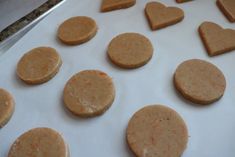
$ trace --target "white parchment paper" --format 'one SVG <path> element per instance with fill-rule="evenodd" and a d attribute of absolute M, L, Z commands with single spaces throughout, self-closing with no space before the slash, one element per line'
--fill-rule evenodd
<path fill-rule="evenodd" d="M 0 157 L 7 157 L 8 150 L 17 137 L 29 129 L 36 127 L 50 127 L 61 133 L 68 144 L 70 148 L 71 157 L 92 157 L 96 156 L 111 157 L 128 157 L 133 156 L 129 150 L 125 140 L 125 131 L 130 117 L 139 109 L 150 104 L 163 104 L 175 109 L 183 118 L 187 124 L 190 136 L 188 146 L 182 157 L 233 157 L 235 153 L 235 74 L 234 66 L 235 51 L 212 58 L 208 56 L 198 34 L 198 26 L 205 21 L 211 21 L 217 23 L 226 28 L 235 29 L 235 24 L 230 24 L 217 7 L 214 0 L 197 0 L 179 5 L 173 0 L 157 0 L 165 4 L 182 8 L 185 13 L 185 19 L 178 24 L 156 31 L 151 31 L 144 15 L 144 8 L 148 0 L 138 0 L 135 6 L 127 9 L 104 13 L 99 12 L 101 0 L 67 0 L 64 4 L 44 19 L 7 52 L 0 57 L 0 87 L 7 89 L 14 96 L 16 104 L 15 114 L 6 126 L 0 130 Z M 116 98 L 110 109 L 101 116 L 95 118 L 81 119 L 73 115 L 63 107 L 62 94 L 65 83 L 74 74 L 85 69 L 99 69 L 109 74 L 113 79 L 116 89 Z M 200 106 L 194 105 L 182 98 L 175 90 L 172 81 L 172 77 L 176 68 L 181 62 L 194 58 L 199 58 L 212 62 L 222 70 L 226 78 L 227 86 L 224 96 L 220 101 L 208 106 Z M 126 32 L 138 32 L 149 38 L 154 46 L 154 55 L 150 62 L 143 67 L 133 70 L 123 70 L 110 63 L 106 56 L 107 45 L 114 36 Z M 40 46 L 50 46 L 56 48 L 63 60 L 63 64 L 58 74 L 50 81 L 41 85 L 31 86 L 25 84 L 17 78 L 15 72 L 17 63 L 23 54 L 33 48 Z M 99 27 L 97 35 L 90 41 L 79 46 L 67 46 L 60 43 L 56 37 L 56 32 L 60 23 L 71 16 L 89 16 L 95 19 Z"/>

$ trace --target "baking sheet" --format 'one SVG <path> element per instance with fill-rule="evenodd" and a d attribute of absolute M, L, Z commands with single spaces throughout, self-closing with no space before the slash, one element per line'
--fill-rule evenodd
<path fill-rule="evenodd" d="M 0 20 L 1 18 L 0 27 L 0 31 L 1 31 L 11 24 L 15 22 L 29 13 L 47 1 L 48 0 L 0 0 Z"/>
<path fill-rule="evenodd" d="M 143 9 L 148 0 L 137 0 L 136 5 L 128 9 L 104 13 L 100 13 L 99 10 L 101 1 L 87 0 L 67 0 L 64 4 L 44 19 L 7 52 L 0 57 L 0 87 L 5 88 L 14 95 L 16 106 L 15 112 L 11 120 L 4 128 L 0 129 L 0 157 L 6 157 L 9 149 L 14 140 L 23 133 L 28 130 L 35 127 L 50 127 L 62 133 L 63 136 L 70 148 L 71 157 L 80 156 L 92 157 L 94 156 L 117 157 L 128 157 L 133 156 L 127 146 L 125 139 L 125 130 L 129 120 L 133 113 L 146 105 L 153 104 L 164 104 L 176 110 L 183 118 L 187 124 L 190 136 L 188 146 L 182 157 L 231 157 L 235 155 L 235 80 L 234 63 L 235 51 L 212 58 L 208 56 L 200 39 L 197 30 L 198 26 L 204 21 L 212 21 L 226 28 L 235 28 L 234 24 L 229 23 L 217 7 L 214 0 L 198 0 L 182 4 L 178 4 L 173 0 L 157 0 L 167 5 L 176 6 L 182 8 L 185 13 L 185 19 L 181 22 L 175 25 L 156 31 L 152 32 L 149 28 Z M 110 109 L 101 116 L 95 118 L 83 119 L 78 118 L 70 113 L 63 107 L 62 96 L 62 92 L 65 84 L 72 75 L 82 70 L 88 69 L 98 69 L 108 73 L 113 79 L 116 89 L 116 97 L 114 102 Z M 182 98 L 175 90 L 171 79 L 176 68 L 181 62 L 193 58 L 200 58 L 211 62 L 218 66 L 223 72 L 226 78 L 227 86 L 224 96 L 220 101 L 208 106 L 202 106 L 194 105 Z M 149 63 L 143 67 L 133 70 L 125 70 L 117 67 L 110 63 L 106 56 L 107 45 L 114 36 L 125 32 L 137 32 L 143 34 L 149 38 L 154 46 L 154 53 L 153 57 Z M 56 48 L 62 57 L 63 64 L 59 72 L 53 79 L 46 83 L 34 86 L 30 86 L 23 83 L 16 77 L 15 71 L 17 62 L 24 53 L 33 48 L 39 46 L 50 46 Z M 67 46 L 60 43 L 56 38 L 56 31 L 59 24 L 69 17 L 80 15 L 90 16 L 95 19 L 99 27 L 97 35 L 90 41 L 79 46 Z"/>

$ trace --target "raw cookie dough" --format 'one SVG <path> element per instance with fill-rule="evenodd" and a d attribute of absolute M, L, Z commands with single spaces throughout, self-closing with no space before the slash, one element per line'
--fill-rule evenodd
<path fill-rule="evenodd" d="M 103 0 L 101 7 L 101 12 L 105 12 L 114 10 L 128 8 L 134 5 L 135 5 L 136 1 L 137 0 Z"/>
<path fill-rule="evenodd" d="M 115 64 L 123 68 L 137 68 L 144 65 L 152 58 L 153 52 L 153 47 L 149 39 L 142 35 L 137 33 L 125 33 L 115 37 L 110 43 L 108 47 L 107 53 L 110 60 Z"/>
<path fill-rule="evenodd" d="M 210 22 L 204 22 L 200 25 L 199 29 L 199 33 L 205 47 L 206 47 L 208 54 L 208 55 L 213 56 L 222 54 L 230 51 L 235 50 L 235 30 L 229 29 L 224 29 L 218 25 L 214 23 Z"/>
<path fill-rule="evenodd" d="M 128 144 L 133 153 L 138 157 L 180 157 L 186 148 L 188 140 L 188 133 L 186 125 L 184 121 L 177 112 L 170 108 L 160 105 L 151 105 L 141 109 L 134 114 L 130 120 L 127 129 L 126 135 Z"/>
<path fill-rule="evenodd" d="M 150 26 L 152 30 L 155 30 L 163 28 L 177 23 L 183 20 L 184 16 L 184 12 L 180 8 L 174 7 L 167 7 L 163 4 L 158 2 L 150 2 L 146 4 L 145 10 L 145 14 L 148 20 Z"/>
<path fill-rule="evenodd" d="M 57 34 L 58 38 L 64 43 L 70 45 L 78 45 L 86 42 L 93 38 L 96 34 L 98 29 L 96 23 L 92 18 L 84 16 L 76 16 L 78 17 L 73 17 L 65 21 L 59 26 Z"/>
<path fill-rule="evenodd" d="M 185 61 L 178 66 L 175 72 L 174 77 L 174 84 L 177 90 L 187 99 L 195 103 L 200 104 L 209 104 L 214 102 L 218 100 L 223 96 L 225 89 L 226 85 L 226 81 L 224 76 L 222 72 L 214 65 L 208 62 L 202 60 L 196 59 L 191 59 L 193 60 L 189 60 Z"/>
<path fill-rule="evenodd" d="M 30 130 L 19 137 L 14 143 L 11 147 L 9 153 L 8 152 L 8 157 L 69 157 L 69 152 L 67 144 L 65 142 L 60 134 L 53 130 L 49 128 L 36 128 L 31 130 Z"/>
<path fill-rule="evenodd" d="M 48 81 L 56 75 L 60 68 L 62 63 L 61 59 L 59 55 L 56 51 L 55 49 L 48 47 L 39 47 L 31 50 L 25 54 L 23 56 L 18 63 L 17 68 L 17 74 L 21 80 L 22 80 L 26 83 L 31 84 L 38 84 L 43 83 Z"/>
<path fill-rule="evenodd" d="M 15 105 L 14 100 L 10 93 L 9 93 L 5 90 L 1 88 L 0 89 L 0 128 L 2 128 L 10 119 L 14 111 Z"/>
<path fill-rule="evenodd" d="M 217 4 L 220 9 L 228 19 L 230 22 L 235 22 L 235 0 L 217 0 Z"/>
<path fill-rule="evenodd" d="M 101 71 L 95 70 L 86 70 L 78 73 L 73 76 L 67 83 L 64 89 L 63 97 L 65 106 L 73 113 L 81 117 L 91 117 L 99 115 L 103 113 L 110 107 L 114 100 L 115 96 L 115 88 L 111 78 L 105 73 Z"/>
<path fill-rule="evenodd" d="M 193 0 L 176 0 L 177 3 L 181 3 L 191 1 Z"/>

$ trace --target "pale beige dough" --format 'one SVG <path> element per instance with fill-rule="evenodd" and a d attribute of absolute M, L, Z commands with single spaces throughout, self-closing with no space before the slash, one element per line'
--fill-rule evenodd
<path fill-rule="evenodd" d="M 31 50 L 25 54 L 23 56 L 18 63 L 17 68 L 17 73 L 18 77 L 26 83 L 31 84 L 40 84 L 48 81 L 55 76 L 57 72 L 58 72 L 62 64 L 62 60 L 61 60 L 60 56 L 54 48 L 46 47 L 39 47 Z"/>
<path fill-rule="evenodd" d="M 174 84 L 177 90 L 188 100 L 198 104 L 210 104 L 218 100 L 223 96 L 226 86 L 226 81 L 224 76 L 222 72 L 214 65 L 208 62 L 202 60 L 196 59 L 193 59 L 182 62 L 177 68 L 174 75 Z"/>
<path fill-rule="evenodd" d="M 146 4 L 145 9 L 145 14 L 148 20 L 150 26 L 152 30 L 155 30 L 163 28 L 177 23 L 183 20 L 184 18 L 184 13 L 182 9 L 175 7 L 167 7 L 163 4 L 158 2 L 150 2 Z"/>
<path fill-rule="evenodd" d="M 102 3 L 101 8 L 101 12 L 113 11 L 114 10 L 128 8 L 134 5 L 135 5 L 136 1 L 137 0 L 103 0 Z"/>
<path fill-rule="evenodd" d="M 12 116 L 14 112 L 15 104 L 14 100 L 10 93 L 5 90 L 1 88 L 0 89 L 0 128 L 7 124 L 10 119 Z"/>
<path fill-rule="evenodd" d="M 136 112 L 129 121 L 126 133 L 127 142 L 130 148 L 134 154 L 138 157 L 180 157 L 186 148 L 188 140 L 188 133 L 186 125 L 184 121 L 178 113 L 172 109 L 168 107 L 160 105 L 151 105 L 143 108 Z"/>
<path fill-rule="evenodd" d="M 208 53 L 208 55 L 213 56 L 219 55 L 227 52 L 231 52 L 231 51 L 235 50 L 235 30 L 231 29 L 224 29 L 220 26 L 217 24 L 210 22 L 206 21 L 208 22 L 204 22 L 200 25 L 198 30 L 201 38 L 206 49 Z"/>
<path fill-rule="evenodd" d="M 120 67 L 125 68 L 136 68 L 140 67 L 144 65 L 152 58 L 153 52 L 153 47 L 149 39 L 142 35 L 137 33 L 126 33 L 118 35 L 114 38 L 113 38 L 108 47 L 107 53 L 110 60 L 115 64 Z"/>
<path fill-rule="evenodd" d="M 115 96 L 115 88 L 111 78 L 105 73 L 101 71 L 97 70 L 86 70 L 80 72 L 76 74 L 71 78 L 70 79 L 65 86 L 63 94 L 63 98 L 65 106 L 73 113 L 81 117 L 91 117 L 99 115 L 103 113 L 110 107 L 114 100 Z"/>
<path fill-rule="evenodd" d="M 35 128 L 26 132 L 16 139 L 16 140 L 11 147 L 9 153 L 8 152 L 8 157 L 69 157 L 69 152 L 68 147 L 61 135 L 54 130 L 53 130 L 49 128 Z"/>
<path fill-rule="evenodd" d="M 61 24 L 58 29 L 57 35 L 60 40 L 64 43 L 70 45 L 78 45 L 86 42 L 93 38 L 96 35 L 98 28 L 96 23 L 92 18 L 84 16 L 76 16 L 78 17 L 73 17 L 68 19 Z"/>
<path fill-rule="evenodd" d="M 220 9 L 224 14 L 230 22 L 235 22 L 235 0 L 217 0 L 217 4 Z"/>

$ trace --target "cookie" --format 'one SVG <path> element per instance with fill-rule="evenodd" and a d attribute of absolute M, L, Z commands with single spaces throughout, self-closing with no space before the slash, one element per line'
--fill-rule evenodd
<path fill-rule="evenodd" d="M 103 0 L 101 7 L 101 12 L 105 12 L 114 10 L 128 8 L 134 5 L 135 5 L 136 1 L 137 0 Z"/>
<path fill-rule="evenodd" d="M 210 22 L 203 22 L 199 27 L 199 33 L 205 47 L 207 51 L 209 56 L 214 56 L 218 55 L 235 50 L 235 30 L 229 29 L 224 29 L 218 25 L 214 23 Z"/>
<path fill-rule="evenodd" d="M 191 1 L 193 0 L 176 0 L 177 3 L 182 3 Z"/>
<path fill-rule="evenodd" d="M 152 58 L 153 52 L 153 47 L 149 39 L 142 35 L 137 33 L 125 33 L 117 36 L 111 41 L 108 47 L 107 53 L 110 60 L 115 64 L 120 67 L 125 68 L 136 68 L 140 67 L 144 65 Z"/>
<path fill-rule="evenodd" d="M 217 0 L 217 4 L 220 9 L 230 22 L 235 22 L 235 1 L 233 0 Z"/>
<path fill-rule="evenodd" d="M 151 105 L 141 109 L 134 114 L 130 120 L 126 132 L 127 142 L 130 148 L 134 154 L 138 157 L 180 157 L 186 148 L 188 140 L 188 133 L 186 125 L 184 121 L 177 112 L 170 108 L 160 105 Z"/>
<path fill-rule="evenodd" d="M 36 128 L 30 130 L 19 137 L 14 143 L 11 147 L 9 153 L 8 152 L 8 157 L 69 157 L 69 152 L 67 144 L 65 142 L 60 134 L 53 130 L 49 128 Z"/>
<path fill-rule="evenodd" d="M 55 49 L 48 47 L 39 47 L 31 50 L 25 54 L 23 56 L 18 63 L 17 68 L 17 73 L 18 77 L 26 83 L 31 84 L 40 84 L 48 81 L 56 75 L 60 68 L 62 63 L 61 59 L 59 55 L 56 51 Z"/>
<path fill-rule="evenodd" d="M 115 96 L 115 88 L 111 78 L 105 73 L 101 71 L 97 70 L 86 70 L 80 72 L 76 74 L 71 78 L 70 79 L 65 86 L 63 94 L 63 98 L 65 106 L 73 113 L 78 116 L 83 117 L 91 117 L 95 116 L 100 115 L 103 113 L 110 107 L 114 100 Z"/>
<path fill-rule="evenodd" d="M 174 7 L 167 7 L 163 4 L 158 2 L 150 2 L 146 4 L 145 9 L 145 14 L 148 20 L 150 26 L 152 30 L 155 30 L 163 28 L 177 23 L 183 20 L 184 16 L 184 12 L 180 8 Z"/>
<path fill-rule="evenodd" d="M 73 17 L 65 21 L 59 26 L 57 34 L 58 38 L 65 44 L 70 45 L 78 45 L 86 42 L 93 38 L 96 34 L 98 29 L 96 23 L 92 18 L 84 16 L 76 16 L 78 17 Z"/>
<path fill-rule="evenodd" d="M 0 128 L 7 124 L 10 119 L 11 118 L 14 111 L 15 105 L 14 100 L 10 93 L 9 93 L 5 90 L 1 88 L 0 89 Z"/>
<path fill-rule="evenodd" d="M 226 81 L 224 76 L 222 72 L 214 65 L 208 62 L 202 60 L 196 59 L 191 59 L 193 60 L 189 60 L 185 61 L 178 66 L 175 72 L 174 77 L 174 84 L 179 93 L 181 93 L 183 97 L 192 102 L 198 104 L 210 104 L 218 100 L 223 96 L 226 86 Z"/>

